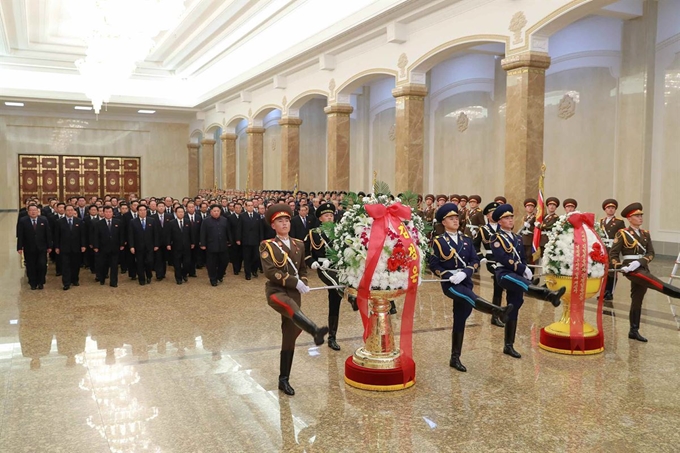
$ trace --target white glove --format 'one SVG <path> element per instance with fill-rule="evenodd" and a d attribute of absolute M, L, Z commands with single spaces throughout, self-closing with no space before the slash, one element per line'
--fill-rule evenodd
<path fill-rule="evenodd" d="M 301 294 L 305 294 L 309 292 L 311 290 L 310 289 L 302 280 L 298 280 L 298 282 L 296 286 L 296 288 Z"/>
<path fill-rule="evenodd" d="M 531 228 L 531 224 L 528 222 L 524 222 L 524 227 L 527 229 Z"/>
<path fill-rule="evenodd" d="M 330 260 L 326 259 L 324 259 L 321 264 L 321 269 L 324 270 L 329 269 L 331 264 Z"/>
<path fill-rule="evenodd" d="M 456 285 L 462 282 L 467 276 L 464 272 L 460 271 L 455 274 L 449 278 L 449 280 L 452 284 Z"/>
<path fill-rule="evenodd" d="M 533 274 L 530 268 L 526 267 L 523 275 L 527 280 L 531 280 L 533 278 Z"/>
<path fill-rule="evenodd" d="M 488 261 L 487 258 L 482 258 L 480 261 L 480 265 L 485 265 L 487 262 Z"/>
<path fill-rule="evenodd" d="M 535 222 L 534 223 L 534 227 L 539 228 L 541 224 L 539 224 L 541 223 L 537 221 Z"/>
<path fill-rule="evenodd" d="M 622 268 L 622 271 L 625 273 L 633 272 L 634 271 L 640 267 L 640 263 L 637 261 L 633 261 L 635 262 L 631 262 L 629 265 Z"/>
<path fill-rule="evenodd" d="M 316 261 L 312 263 L 310 267 L 311 267 L 311 269 L 315 270 L 319 268 L 320 266 L 320 264 Z"/>

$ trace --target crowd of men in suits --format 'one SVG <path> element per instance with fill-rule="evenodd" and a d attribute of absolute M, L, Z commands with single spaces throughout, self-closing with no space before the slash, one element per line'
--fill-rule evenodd
<path fill-rule="evenodd" d="M 56 276 L 61 277 L 64 291 L 80 284 L 80 270 L 88 270 L 101 285 L 117 287 L 119 274 L 126 274 L 141 285 L 149 285 L 155 275 L 157 282 L 165 279 L 168 266 L 173 267 L 175 282 L 180 285 L 197 276 L 196 269 L 206 268 L 212 287 L 222 283 L 229 263 L 235 276 L 244 273 L 246 280 L 250 280 L 262 271 L 257 248 L 262 240 L 274 237 L 274 231 L 264 221 L 266 207 L 275 203 L 288 203 L 296 214 L 292 222 L 291 236 L 303 240 L 318 223 L 314 212 L 321 202 L 329 201 L 337 205 L 336 220 L 342 216 L 342 193 L 330 192 L 316 194 L 303 192 L 277 191 L 246 192 L 242 191 L 203 190 L 195 197 L 181 199 L 148 197 L 139 199 L 134 193 L 124 200 L 114 196 L 98 197 L 73 196 L 63 202 L 51 197 L 43 207 L 37 198 L 26 199 L 17 221 L 17 251 L 23 255 L 29 284 L 32 290 L 43 290 L 46 280 L 48 259 L 54 266 Z"/>

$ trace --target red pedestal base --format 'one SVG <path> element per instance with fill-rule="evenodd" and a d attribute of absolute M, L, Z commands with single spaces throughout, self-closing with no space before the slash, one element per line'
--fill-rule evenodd
<path fill-rule="evenodd" d="M 601 333 L 593 337 L 584 337 L 584 349 L 582 352 L 580 349 L 572 351 L 571 348 L 571 341 L 570 337 L 561 336 L 555 335 L 545 331 L 545 329 L 541 329 L 539 347 L 548 351 L 562 354 L 573 355 L 583 355 L 596 354 L 602 352 L 604 349 L 604 340 Z"/>
<path fill-rule="evenodd" d="M 391 391 L 402 390 L 410 387 L 415 384 L 415 362 L 413 365 L 414 375 L 410 377 L 406 383 L 404 383 L 403 371 L 401 367 L 393 369 L 375 369 L 362 367 L 355 364 L 351 355 L 345 362 L 345 382 L 349 385 L 353 387 L 366 390 L 381 391 Z"/>

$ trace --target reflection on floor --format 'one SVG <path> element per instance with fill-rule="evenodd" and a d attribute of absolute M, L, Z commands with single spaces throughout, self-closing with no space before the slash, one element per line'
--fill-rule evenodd
<path fill-rule="evenodd" d="M 342 352 L 314 346 L 307 335 L 299 338 L 291 379 L 297 393 L 292 399 L 277 392 L 280 318 L 265 304 L 262 278 L 247 281 L 230 273 L 220 287 L 212 288 L 204 272 L 180 287 L 171 278 L 142 287 L 125 277 L 116 289 L 96 284 L 89 272 L 83 274 L 81 286 L 64 292 L 51 267 L 44 291 L 29 291 L 15 250 L 14 225 L 16 214 L 0 214 L 0 258 L 2 262 L 0 316 L 0 452 L 267 452 L 271 451 L 366 452 L 497 451 L 501 452 L 574 451 L 675 451 L 680 441 L 679 334 L 666 297 L 648 292 L 641 331 L 651 342 L 644 344 L 627 340 L 628 281 L 620 281 L 613 306 L 604 316 L 606 352 L 590 357 L 570 357 L 545 352 L 537 347 L 538 330 L 559 316 L 550 304 L 528 299 L 521 311 L 516 347 L 524 356 L 518 361 L 502 354 L 503 330 L 490 325 L 488 317 L 475 312 L 469 319 L 462 358 L 469 371 L 462 374 L 448 367 L 450 350 L 451 304 L 436 284 L 424 284 L 420 289 L 415 321 L 414 354 L 418 369 L 416 387 L 397 393 L 370 393 L 347 387 L 343 381 L 343 361 L 361 342 L 361 321 L 346 303 L 342 306 L 339 336 Z M 303 308 L 312 319 L 322 323 L 328 311 L 324 293 L 316 292 L 304 297 Z M 672 260 L 655 261 L 653 271 L 664 278 L 669 274 Z M 488 273 L 482 271 L 480 292 L 490 298 L 491 285 Z M 586 316 L 594 322 L 595 303 L 590 300 Z"/>

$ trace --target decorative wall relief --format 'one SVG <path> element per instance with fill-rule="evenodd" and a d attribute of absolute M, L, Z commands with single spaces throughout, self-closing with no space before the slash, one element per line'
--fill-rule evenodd
<path fill-rule="evenodd" d="M 396 137 L 396 124 L 393 124 L 390 128 L 388 132 L 388 136 L 390 141 L 395 141 Z"/>
<path fill-rule="evenodd" d="M 523 12 L 519 11 L 513 15 L 509 26 L 509 30 L 513 33 L 513 44 L 520 44 L 522 41 L 522 29 L 527 25 L 527 21 L 525 16 Z"/>
<path fill-rule="evenodd" d="M 283 96 L 282 101 L 282 107 L 285 109 L 287 105 L 287 97 L 285 96 Z"/>
<path fill-rule="evenodd" d="M 457 127 L 459 131 L 460 132 L 464 132 L 468 129 L 469 125 L 469 119 L 467 115 L 463 112 L 461 112 L 457 118 L 456 123 L 457 121 Z"/>
<path fill-rule="evenodd" d="M 335 97 L 335 95 L 336 83 L 334 78 L 332 78 L 329 82 L 328 89 L 329 87 L 329 97 L 332 99 L 336 98 Z"/>
<path fill-rule="evenodd" d="M 569 94 L 565 94 L 559 103 L 558 108 L 558 117 L 565 120 L 571 118 L 575 113 L 576 103 L 573 97 Z"/>
<path fill-rule="evenodd" d="M 252 109 L 251 107 L 248 111 L 248 118 L 252 118 L 253 112 L 252 114 Z"/>
<path fill-rule="evenodd" d="M 406 76 L 406 68 L 408 64 L 408 59 L 405 53 L 402 53 L 399 58 L 398 61 L 397 65 L 400 70 L 399 74 L 400 78 L 405 78 Z"/>

